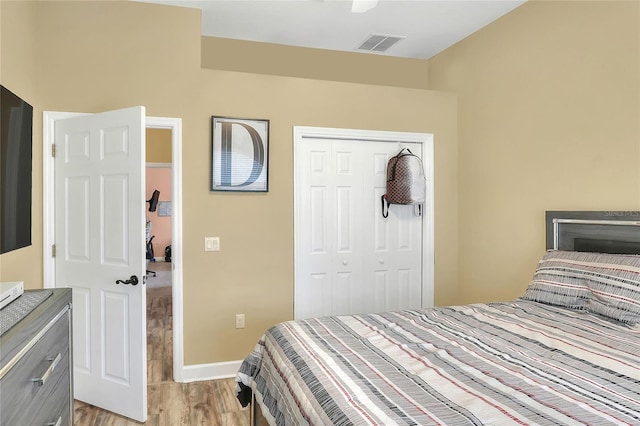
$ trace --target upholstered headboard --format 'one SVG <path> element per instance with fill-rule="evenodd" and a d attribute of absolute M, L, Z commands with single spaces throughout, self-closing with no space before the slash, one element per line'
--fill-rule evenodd
<path fill-rule="evenodd" d="M 624 254 L 640 254 L 640 211 L 546 211 L 546 248 L 559 250 Z"/>

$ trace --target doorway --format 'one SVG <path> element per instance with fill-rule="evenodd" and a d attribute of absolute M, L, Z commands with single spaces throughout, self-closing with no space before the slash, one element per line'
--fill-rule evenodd
<path fill-rule="evenodd" d="M 181 119 L 175 118 L 147 117 L 145 124 L 146 129 L 165 129 L 171 132 L 171 156 L 172 174 L 171 179 L 172 193 L 171 208 L 172 212 L 171 221 L 172 268 L 171 272 L 172 328 L 176 332 L 172 342 L 173 362 L 173 380 L 177 382 L 183 381 L 184 373 L 183 343 L 182 336 L 183 325 L 182 266 L 182 186 L 181 153 L 182 140 Z M 80 113 L 43 112 L 43 184 L 43 276 L 45 288 L 53 288 L 55 284 L 55 260 L 52 254 L 52 250 L 55 240 L 54 204 L 55 200 L 55 165 L 51 149 L 54 140 L 56 120 L 85 115 Z M 146 341 L 141 341 L 140 345 L 145 345 Z"/>
<path fill-rule="evenodd" d="M 147 200 L 146 219 L 146 264 L 147 340 L 147 384 L 151 386 L 173 381 L 172 316 L 172 260 L 171 255 L 172 217 L 172 186 L 171 129 L 146 128 L 146 143 L 145 192 Z"/>

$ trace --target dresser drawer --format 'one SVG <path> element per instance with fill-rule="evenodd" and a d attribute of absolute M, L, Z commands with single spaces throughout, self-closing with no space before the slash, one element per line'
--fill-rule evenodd
<path fill-rule="evenodd" d="M 0 394 L 0 425 L 32 425 L 37 426 L 57 423 L 61 419 L 60 425 L 70 425 L 70 384 L 69 321 L 70 311 L 66 311 L 59 317 L 42 337 L 20 358 L 6 375 L 0 379 L 0 386 L 3 390 Z"/>

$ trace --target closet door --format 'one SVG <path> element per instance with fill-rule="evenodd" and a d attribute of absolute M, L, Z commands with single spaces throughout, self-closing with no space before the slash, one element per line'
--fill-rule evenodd
<path fill-rule="evenodd" d="M 380 196 L 385 193 L 387 160 L 403 147 L 410 147 L 415 154 L 421 155 L 421 143 L 405 144 L 366 140 L 323 138 L 305 138 L 296 145 L 296 201 L 295 318 L 361 313 L 420 307 L 422 299 L 422 218 L 414 214 L 413 206 L 392 206 L 388 219 L 382 218 Z"/>
<path fill-rule="evenodd" d="M 374 312 L 414 308 L 420 308 L 422 299 L 423 218 L 416 215 L 415 206 L 392 205 L 387 219 L 382 217 L 381 204 L 381 197 L 386 191 L 386 167 L 388 159 L 397 154 L 401 148 L 409 148 L 415 155 L 422 156 L 422 145 L 417 143 L 404 143 L 400 146 L 393 143 L 367 142 L 362 144 L 362 158 L 367 167 L 364 173 L 364 184 L 362 189 L 365 195 L 362 215 L 364 232 L 361 236 L 365 243 L 362 254 L 364 277 L 363 287 L 367 289 L 368 300 L 367 311 Z"/>

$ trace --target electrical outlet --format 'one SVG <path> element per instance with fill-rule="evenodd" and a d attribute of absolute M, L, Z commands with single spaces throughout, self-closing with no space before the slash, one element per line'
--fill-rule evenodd
<path fill-rule="evenodd" d="M 205 246 L 204 250 L 207 251 L 220 251 L 220 238 L 218 237 L 205 237 Z"/>
<path fill-rule="evenodd" d="M 236 329 L 240 329 L 245 328 L 245 314 L 236 314 L 235 321 L 236 325 Z"/>

